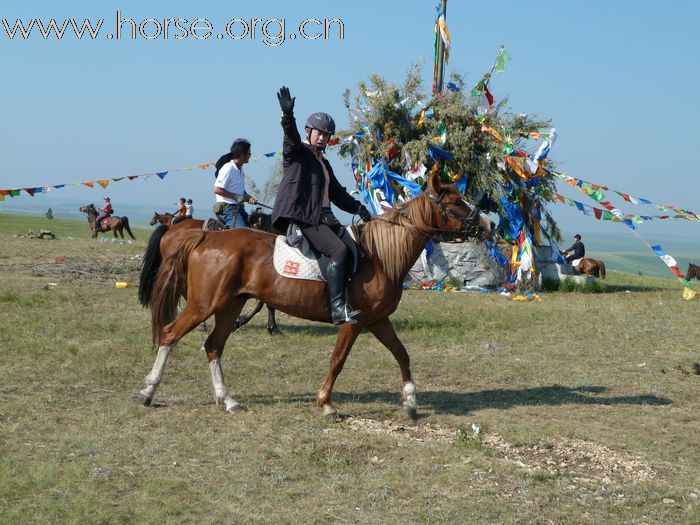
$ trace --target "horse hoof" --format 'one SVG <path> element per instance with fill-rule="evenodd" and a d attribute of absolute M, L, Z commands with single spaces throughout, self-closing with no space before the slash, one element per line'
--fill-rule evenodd
<path fill-rule="evenodd" d="M 333 423 L 340 421 L 340 417 L 338 413 L 339 412 L 333 412 L 325 414 L 324 415 L 325 422 L 330 424 Z"/>
<path fill-rule="evenodd" d="M 403 407 L 406 413 L 411 420 L 416 420 L 417 418 L 417 410 L 416 406 L 409 404 L 405 403 L 404 402 Z"/>
<path fill-rule="evenodd" d="M 249 409 L 245 405 L 235 404 L 226 409 L 226 413 L 235 414 L 245 412 Z"/>
<path fill-rule="evenodd" d="M 144 406 L 150 406 L 152 402 L 153 398 L 152 396 L 149 396 L 142 391 L 140 391 L 138 395 L 138 399 L 141 401 Z"/>
<path fill-rule="evenodd" d="M 273 336 L 282 335 L 282 332 L 276 327 L 272 328 L 268 327 L 267 330 L 269 334 L 269 335 Z"/>

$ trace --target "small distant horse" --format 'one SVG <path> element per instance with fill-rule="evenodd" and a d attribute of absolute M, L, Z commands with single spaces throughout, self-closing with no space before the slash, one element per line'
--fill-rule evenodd
<path fill-rule="evenodd" d="M 604 262 L 601 260 L 590 258 L 582 258 L 579 263 L 575 268 L 577 272 L 585 275 L 589 275 L 603 279 L 607 278 L 606 277 L 606 270 Z"/>
<path fill-rule="evenodd" d="M 99 231 L 95 230 L 94 225 L 99 213 L 92 203 L 85 206 L 80 207 L 79 211 L 87 214 L 87 218 L 92 231 L 92 238 L 97 238 L 98 232 L 108 232 L 111 230 L 113 232 L 114 238 L 118 238 L 117 234 L 121 235 L 121 239 L 124 239 L 123 229 L 125 229 L 131 238 L 136 239 L 130 229 L 128 217 L 125 216 L 121 217 L 112 215 L 101 220 Z"/>
<path fill-rule="evenodd" d="M 151 237 L 144 259 L 138 297 L 151 309 L 153 342 L 158 346 L 157 356 L 139 396 L 144 405 L 150 405 L 161 381 L 171 348 L 205 319 L 214 316 L 215 324 L 203 346 L 208 358 L 215 401 L 231 414 L 244 409 L 230 394 L 224 382 L 221 359 L 226 341 L 236 327 L 238 315 L 248 299 L 254 297 L 293 316 L 324 323 L 331 323 L 327 286 L 324 282 L 286 278 L 278 274 L 273 265 L 274 234 L 243 228 L 214 233 L 181 229 L 165 237 L 164 226 L 159 226 Z M 333 387 L 358 336 L 366 327 L 393 355 L 401 370 L 403 407 L 409 417 L 415 418 L 417 409 L 416 387 L 412 378 L 408 353 L 399 339 L 389 319 L 401 300 L 403 280 L 423 249 L 427 240 L 439 235 L 463 239 L 476 236 L 481 241 L 492 236 L 494 226 L 489 218 L 467 203 L 454 185 L 441 185 L 438 173 L 429 177 L 425 192 L 398 209 L 389 211 L 362 227 L 359 238 L 363 249 L 369 258 L 360 264 L 348 287 L 350 302 L 362 312 L 358 323 L 340 325 L 325 381 L 317 395 L 317 403 L 327 420 L 337 420 L 337 411 L 331 400 Z M 187 299 L 185 308 L 178 314 L 177 304 L 183 293 Z"/>
<path fill-rule="evenodd" d="M 694 277 L 699 280 L 700 280 L 700 266 L 690 263 L 689 264 L 688 269 L 686 273 L 686 280 L 690 280 Z"/>

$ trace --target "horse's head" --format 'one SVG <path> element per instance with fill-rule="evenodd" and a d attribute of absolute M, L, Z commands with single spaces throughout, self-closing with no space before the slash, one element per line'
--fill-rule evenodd
<path fill-rule="evenodd" d="M 154 215 L 150 221 L 149 223 L 152 227 L 154 225 L 158 222 L 159 216 L 158 218 L 158 213 L 154 211 Z"/>
<path fill-rule="evenodd" d="M 686 273 L 686 279 L 689 280 L 693 278 L 694 277 L 699 279 L 700 281 L 700 267 L 691 263 L 689 263 L 688 269 Z"/>
<path fill-rule="evenodd" d="M 94 212 L 95 214 L 96 212 L 96 208 L 95 210 L 94 204 L 87 204 L 89 205 L 81 206 L 78 211 L 89 214 Z"/>
<path fill-rule="evenodd" d="M 434 210 L 436 229 L 448 240 L 464 240 L 475 237 L 481 241 L 492 238 L 495 230 L 495 225 L 486 214 L 482 214 L 478 207 L 468 203 L 453 184 L 441 185 L 438 174 L 432 174 L 429 179 L 424 195 L 432 201 Z"/>

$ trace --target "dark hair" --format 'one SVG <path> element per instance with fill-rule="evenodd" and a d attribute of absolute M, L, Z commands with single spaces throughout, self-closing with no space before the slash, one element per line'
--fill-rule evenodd
<path fill-rule="evenodd" d="M 234 141 L 230 148 L 230 152 L 221 156 L 215 163 L 215 177 L 217 177 L 220 170 L 224 165 L 239 157 L 244 154 L 246 154 L 251 150 L 251 145 L 248 140 L 239 138 Z"/>
<path fill-rule="evenodd" d="M 193 202 L 192 199 L 187 199 L 186 203 L 187 202 L 188 203 L 192 203 Z"/>
<path fill-rule="evenodd" d="M 240 138 L 234 141 L 230 149 L 231 154 L 233 159 L 237 159 L 242 155 L 249 154 L 251 147 L 250 141 Z"/>
<path fill-rule="evenodd" d="M 186 199 L 183 197 L 184 198 L 180 198 L 180 202 L 186 202 Z"/>
<path fill-rule="evenodd" d="M 579 240 L 581 239 L 581 235 L 579 234 L 575 234 L 574 237 L 575 238 Z"/>

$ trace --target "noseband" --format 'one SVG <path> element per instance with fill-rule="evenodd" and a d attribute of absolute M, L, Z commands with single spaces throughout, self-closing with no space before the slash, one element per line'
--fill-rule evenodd
<path fill-rule="evenodd" d="M 436 228 L 434 233 L 440 234 L 443 242 L 463 242 L 478 235 L 480 210 L 478 206 L 474 207 L 469 216 L 465 218 L 455 213 L 445 204 L 443 200 L 446 192 L 441 192 L 439 196 L 429 192 L 423 194 L 439 205 L 441 210 L 442 228 Z M 445 230 L 444 227 L 449 217 L 456 219 L 462 224 L 463 229 L 459 231 Z M 462 199 L 466 204 L 466 200 Z"/>

